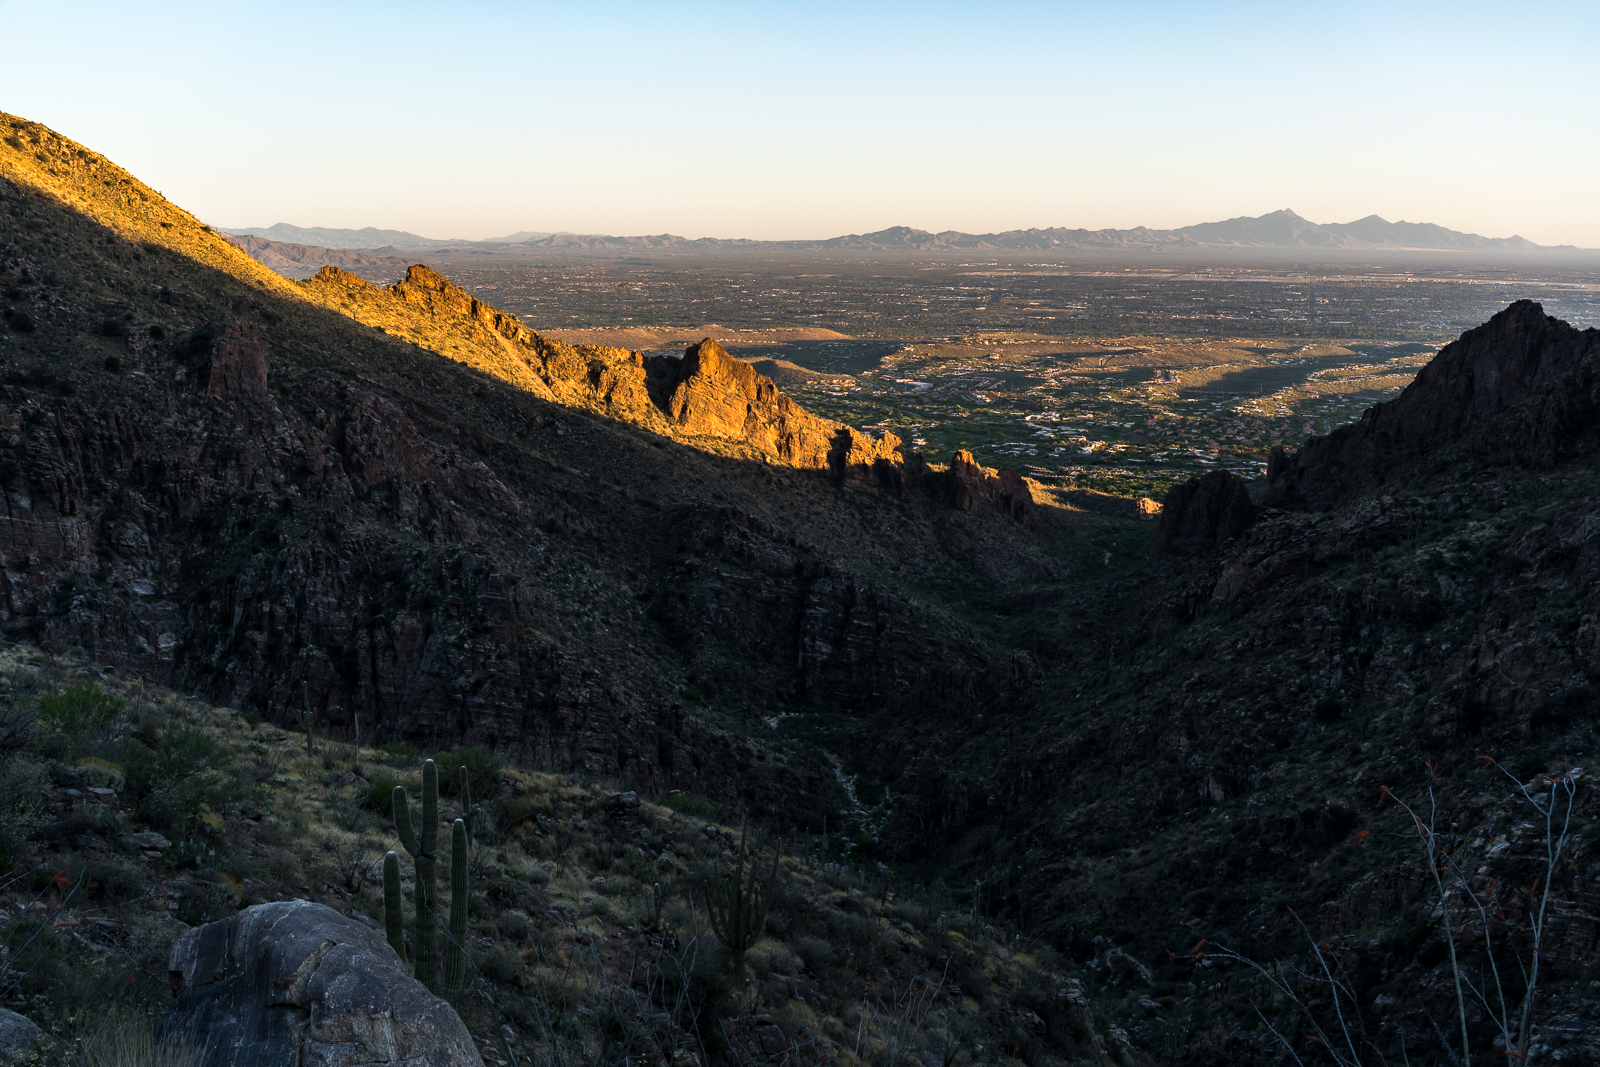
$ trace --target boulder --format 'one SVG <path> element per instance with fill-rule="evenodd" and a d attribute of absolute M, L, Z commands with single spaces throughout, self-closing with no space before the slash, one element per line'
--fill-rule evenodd
<path fill-rule="evenodd" d="M 361 1064 L 403 1063 L 410 1067 L 482 1067 L 482 1060 L 464 1025 L 450 1005 L 408 975 L 406 967 L 380 933 L 323 905 L 300 901 L 261 904 L 184 933 L 172 950 L 168 971 L 177 999 L 158 1025 L 158 1037 L 171 1033 L 191 1034 L 206 1041 L 205 1067 L 278 1067 L 288 1064 L 345 1067 Z"/>
<path fill-rule="evenodd" d="M 641 803 L 636 791 L 629 790 L 625 792 L 610 794 L 603 799 L 602 806 L 608 817 L 615 818 L 628 818 L 636 816 L 639 812 Z"/>
<path fill-rule="evenodd" d="M 8 1009 L 0 1009 L 0 1063 L 22 1062 L 30 1056 L 41 1033 L 41 1028 L 26 1017 Z"/>
<path fill-rule="evenodd" d="M 146 831 L 125 835 L 121 839 L 122 844 L 132 848 L 156 850 L 166 850 L 171 848 L 171 842 L 161 834 L 150 831 Z"/>

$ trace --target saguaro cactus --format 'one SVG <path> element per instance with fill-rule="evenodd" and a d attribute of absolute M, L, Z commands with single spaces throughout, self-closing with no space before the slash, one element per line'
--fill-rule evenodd
<path fill-rule="evenodd" d="M 450 883 L 451 893 L 448 939 L 445 949 L 445 964 L 444 995 L 451 1000 L 458 997 L 462 991 L 466 968 L 465 946 L 468 923 L 468 839 L 465 821 L 459 818 L 453 822 Z"/>
<path fill-rule="evenodd" d="M 745 869 L 746 855 L 745 833 L 741 832 L 740 851 L 731 872 L 714 871 L 707 903 L 710 919 L 714 931 L 732 955 L 737 976 L 743 977 L 745 952 L 762 937 L 775 883 L 780 851 L 775 849 L 772 866 L 764 884 L 760 879 L 759 853 L 750 854 L 748 873 Z"/>
<path fill-rule="evenodd" d="M 414 976 L 432 992 L 440 992 L 438 930 L 435 916 L 438 818 L 438 773 L 432 759 L 423 763 L 421 827 L 413 827 L 408 796 L 404 787 L 397 786 L 392 795 L 392 807 L 397 833 L 405 850 L 412 856 L 416 872 L 415 889 Z M 457 818 L 452 827 L 450 882 L 451 896 L 448 937 L 444 955 L 444 992 L 447 997 L 458 997 L 464 985 L 468 920 L 468 828 L 465 820 Z M 399 865 L 397 853 L 390 851 L 384 859 L 384 903 L 386 932 L 390 944 L 405 959 Z M 467 801 L 463 774 L 463 801 Z"/>
<path fill-rule="evenodd" d="M 438 778 L 436 765 L 431 759 L 424 761 L 422 779 L 422 804 L 420 832 L 413 827 L 408 796 L 403 786 L 396 786 L 392 795 L 393 816 L 402 845 L 413 858 L 415 869 L 415 925 L 414 940 L 415 956 L 414 977 L 434 992 L 438 992 L 437 959 L 437 929 L 433 911 L 436 900 L 436 852 L 438 825 Z"/>

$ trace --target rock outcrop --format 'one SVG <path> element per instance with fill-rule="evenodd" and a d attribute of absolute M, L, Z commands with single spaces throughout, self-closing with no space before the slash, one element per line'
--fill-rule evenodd
<path fill-rule="evenodd" d="M 1267 503 L 1327 507 L 1377 489 L 1422 465 L 1451 461 L 1464 451 L 1483 461 L 1548 464 L 1583 433 L 1593 431 L 1600 408 L 1600 329 L 1580 330 L 1545 314 L 1541 305 L 1523 299 L 1443 348 L 1397 399 L 1371 407 L 1358 422 L 1310 439 L 1293 455 L 1276 448 L 1269 458 Z"/>
<path fill-rule="evenodd" d="M 265 396 L 268 391 L 269 352 L 267 344 L 256 324 L 243 320 L 230 320 L 213 324 L 197 336 L 210 341 L 200 372 L 204 394 L 211 398 Z"/>
<path fill-rule="evenodd" d="M 390 287 L 389 292 L 404 302 L 434 315 L 465 318 L 473 320 L 499 336 L 518 343 L 531 345 L 536 335 L 512 315 L 506 314 L 479 300 L 425 265 L 419 264 L 410 267 L 404 278 Z"/>
<path fill-rule="evenodd" d="M 291 1064 L 343 1067 L 377 1063 L 403 1063 L 417 1067 L 482 1067 L 482 1059 L 455 1010 L 412 977 L 381 933 L 322 905 L 290 900 L 253 906 L 228 918 L 188 930 L 173 947 L 168 965 L 176 1000 L 158 1025 L 158 1036 L 181 1034 L 205 1045 L 205 1067 L 280 1067 Z"/>
<path fill-rule="evenodd" d="M 1226 471 L 1212 471 L 1198 478 L 1192 478 L 1170 489 L 1163 504 L 1150 553 L 1153 558 L 1169 553 L 1193 554 L 1214 550 L 1230 539 L 1238 537 L 1248 529 L 1258 516 L 1243 480 Z"/>
<path fill-rule="evenodd" d="M 1037 510 L 1031 492 L 1022 478 L 1014 469 L 1006 468 L 996 470 L 979 465 L 970 451 L 958 450 L 953 455 L 949 466 L 939 480 L 939 487 L 945 500 L 956 510 L 977 515 L 992 514 L 1005 515 L 1026 526 L 1035 527 L 1038 521 Z"/>
<path fill-rule="evenodd" d="M 969 454 L 942 477 L 927 480 L 928 465 L 891 433 L 875 438 L 847 425 L 812 414 L 781 392 L 773 381 L 709 336 L 687 348 L 682 358 L 655 356 L 605 346 L 573 345 L 537 334 L 512 316 L 484 303 L 420 263 L 386 291 L 334 266 L 326 267 L 306 284 L 312 293 L 361 321 L 383 322 L 396 303 L 421 314 L 427 323 L 445 329 L 456 341 L 434 338 L 435 350 L 506 380 L 543 399 L 594 412 L 698 445 L 725 443 L 774 465 L 829 473 L 845 484 L 906 495 L 921 482 L 959 511 L 1008 516 L 1031 527 L 1036 521 L 1035 501 L 1016 472 L 979 469 Z"/>

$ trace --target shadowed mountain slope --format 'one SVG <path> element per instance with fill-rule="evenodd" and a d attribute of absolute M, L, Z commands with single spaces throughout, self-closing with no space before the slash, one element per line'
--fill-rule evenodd
<path fill-rule="evenodd" d="M 5 287 L 0 455 L 0 625 L 10 636 L 71 648 L 285 722 L 304 682 L 331 733 L 484 743 L 544 764 L 704 790 L 737 790 L 785 767 L 761 792 L 763 805 L 817 805 L 829 789 L 814 749 L 739 726 L 778 707 L 879 706 L 927 693 L 930 677 L 961 679 L 948 701 L 1011 700 L 1024 671 L 914 584 L 952 570 L 986 581 L 1065 574 L 1076 557 L 1007 518 L 952 508 L 936 470 L 917 493 L 847 477 L 855 454 L 870 473 L 882 445 L 804 412 L 712 342 L 652 378 L 633 353 L 549 343 L 421 267 L 390 291 L 335 272 L 302 286 L 280 278 L 101 158 L 33 123 L 0 117 L 0 281 Z"/>

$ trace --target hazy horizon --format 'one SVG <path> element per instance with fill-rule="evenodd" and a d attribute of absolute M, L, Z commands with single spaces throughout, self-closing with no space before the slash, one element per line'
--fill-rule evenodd
<path fill-rule="evenodd" d="M 198 215 L 228 224 L 391 229 L 472 241 L 523 230 L 813 240 L 904 225 L 981 234 L 1039 227 L 1172 229 L 1290 207 L 1309 220 L 1352 220 L 1371 215 L 1544 244 L 1600 248 L 1600 204 L 1592 194 L 1600 153 L 1590 133 L 1600 72 L 1509 35 L 1501 7 L 1428 3 L 1397 10 L 1367 2 L 1291 10 L 1263 4 L 997 5 L 980 13 L 955 5 L 619 5 L 604 9 L 482 3 L 435 9 L 421 5 L 171 4 L 135 9 L 96 3 L 48 7 L 0 0 L 0 13 L 16 41 L 52 41 L 70 20 L 72 48 L 14 48 L 0 72 L 0 108 L 46 124 L 119 162 Z M 1520 7 L 1518 26 L 1567 42 L 1593 38 L 1600 25 L 1595 6 L 1551 2 Z"/>
<path fill-rule="evenodd" d="M 401 227 L 365 225 L 351 226 L 304 224 L 287 219 L 256 226 L 238 226 L 225 221 L 207 219 L 208 224 L 229 233 L 258 234 L 282 224 L 301 230 L 404 232 L 428 241 L 482 242 L 499 240 L 521 233 L 534 233 L 539 236 L 601 236 L 624 237 L 669 236 L 687 239 L 738 240 L 746 239 L 779 242 L 797 242 L 876 234 L 903 227 L 925 233 L 965 233 L 979 236 L 1009 231 L 970 231 L 947 226 L 932 226 L 893 222 L 862 230 L 829 234 L 824 236 L 783 236 L 751 238 L 743 234 L 725 233 L 688 235 L 660 229 L 626 233 L 598 231 L 504 230 L 474 237 L 446 236 L 408 231 Z M 1091 227 L 1060 221 L 1013 227 L 1010 232 L 1056 229 L 1089 231 L 1146 229 L 1170 232 L 1195 226 L 1228 222 L 1240 218 L 1258 218 L 1281 211 L 1288 211 L 1315 225 L 1337 226 L 1348 225 L 1376 215 L 1388 223 L 1409 224 L 1429 224 L 1433 219 L 1391 219 L 1373 211 L 1351 219 L 1333 220 L 1313 219 L 1291 208 L 1279 208 L 1223 219 L 1201 219 L 1171 227 L 1136 226 L 1118 227 Z M 1475 235 L 1492 239 L 1509 239 L 1523 234 L 1480 234 Z M 1552 249 L 1562 247 L 1585 251 L 1597 250 L 1568 244 L 1564 246 L 1543 246 Z"/>

